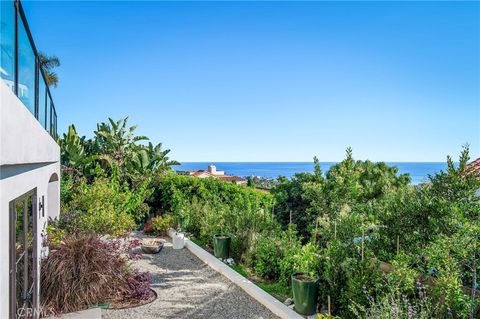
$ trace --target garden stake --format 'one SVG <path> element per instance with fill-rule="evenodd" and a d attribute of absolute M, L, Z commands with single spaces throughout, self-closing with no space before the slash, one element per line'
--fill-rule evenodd
<path fill-rule="evenodd" d="M 474 319 L 475 305 L 476 286 L 477 278 L 476 269 L 477 271 L 476 260 L 476 252 L 474 249 L 473 254 L 473 264 L 472 283 L 471 295 L 472 301 L 471 308 L 469 316 L 469 319 Z"/>
<path fill-rule="evenodd" d="M 399 253 L 399 235 L 397 235 L 397 256 Z"/>
<path fill-rule="evenodd" d="M 364 231 L 362 228 L 362 235 L 361 250 L 361 259 L 363 263 L 364 260 Z"/>
<path fill-rule="evenodd" d="M 327 298 L 328 306 L 328 315 L 331 316 L 331 305 L 330 296 L 329 294 Z"/>
<path fill-rule="evenodd" d="M 317 241 L 318 227 L 318 217 L 316 220 L 315 229 L 314 238 L 314 242 L 316 245 Z"/>

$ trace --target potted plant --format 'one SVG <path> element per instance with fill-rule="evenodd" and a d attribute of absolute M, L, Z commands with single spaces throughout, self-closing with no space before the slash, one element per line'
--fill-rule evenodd
<path fill-rule="evenodd" d="M 220 234 L 215 234 L 213 238 L 214 254 L 216 258 L 223 259 L 227 259 L 230 257 L 230 253 L 231 237 L 223 233 L 218 233 Z"/>
<path fill-rule="evenodd" d="M 292 290 L 295 308 L 295 311 L 300 314 L 308 316 L 316 313 L 318 301 L 318 284 L 319 280 L 316 274 L 318 264 L 318 260 L 315 254 L 317 247 L 311 243 L 307 243 L 294 257 L 296 272 L 292 274 L 291 280 L 292 282 Z"/>
<path fill-rule="evenodd" d="M 231 236 L 227 235 L 225 231 L 225 219 L 224 212 L 221 212 L 219 215 L 217 227 L 216 228 L 220 231 L 213 236 L 213 240 L 214 254 L 215 257 L 224 260 L 229 258 L 230 256 Z"/>
<path fill-rule="evenodd" d="M 141 248 L 144 253 L 151 254 L 155 254 L 160 252 L 163 247 L 164 243 L 159 240 L 152 239 L 142 242 Z"/>

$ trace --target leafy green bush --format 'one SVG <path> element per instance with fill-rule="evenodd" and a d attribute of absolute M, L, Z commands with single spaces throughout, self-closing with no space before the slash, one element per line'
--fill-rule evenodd
<path fill-rule="evenodd" d="M 162 235 L 163 236 L 168 234 L 168 230 L 174 226 L 174 219 L 172 215 L 170 214 L 166 214 L 152 218 L 152 228 L 158 235 Z"/>
<path fill-rule="evenodd" d="M 128 126 L 128 118 L 115 121 L 109 118 L 107 122 L 99 123 L 93 137 L 89 139 L 80 136 L 72 124 L 59 141 L 61 153 L 62 174 L 61 193 L 61 220 L 59 224 L 71 233 L 77 231 L 104 234 L 119 235 L 130 230 L 147 216 L 150 210 L 147 201 L 153 193 L 152 181 L 178 163 L 169 159 L 168 155 L 170 151 L 162 149 L 161 143 L 155 145 L 151 143 L 145 144 L 138 142 L 148 140 L 145 136 L 139 136 L 135 134 L 136 126 Z"/>
<path fill-rule="evenodd" d="M 47 231 L 47 244 L 50 245 L 58 245 L 63 242 L 63 241 L 66 237 L 66 231 L 62 229 L 57 226 L 55 221 L 54 221 L 50 219 L 49 220 L 46 231 Z"/>
<path fill-rule="evenodd" d="M 290 179 L 282 178 L 279 185 L 275 186 L 272 190 L 275 200 L 275 213 L 284 227 L 292 222 L 297 225 L 306 243 L 315 227 L 315 222 L 318 217 L 327 217 L 333 220 L 337 219 L 341 213 L 350 211 L 358 204 L 374 203 L 393 191 L 407 187 L 410 181 L 409 176 L 404 174 L 398 175 L 398 168 L 388 166 L 384 163 L 376 163 L 369 161 L 354 161 L 352 151 L 349 147 L 346 152 L 346 158 L 341 162 L 331 167 L 324 178 L 318 160 L 314 157 L 314 173 L 299 173 Z"/>
<path fill-rule="evenodd" d="M 471 298 L 474 273 L 480 273 L 480 263 L 474 261 L 479 256 L 480 230 L 480 198 L 478 193 L 480 182 L 468 169 L 468 147 L 465 147 L 457 164 L 449 157 L 447 161 L 447 170 L 430 177 L 430 183 L 412 186 L 407 175 L 398 175 L 397 169 L 381 163 L 354 161 L 349 149 L 345 160 L 331 168 L 324 178 L 315 160 L 315 174 L 298 174 L 290 180 L 284 179 L 273 191 L 276 200 L 275 213 L 284 227 L 290 222 L 300 225 L 304 244 L 310 241 L 318 246 L 315 253 L 319 260 L 318 275 L 320 279 L 320 300 L 323 305 L 329 295 L 334 313 L 344 318 L 358 318 L 348 306 L 354 302 L 366 309 L 377 306 L 371 304 L 367 296 L 371 296 L 379 302 L 387 302 L 382 299 L 395 286 L 399 294 L 410 298 L 410 304 L 417 305 L 418 281 L 430 281 L 429 296 L 436 306 L 435 318 L 467 318 L 479 303 Z M 393 264 L 394 271 L 388 275 L 377 270 L 379 260 Z M 295 268 L 299 267 L 295 258 L 285 255 L 279 265 L 287 265 L 287 272 L 291 272 L 292 259 Z M 287 276 L 282 273 L 282 281 Z"/>
<path fill-rule="evenodd" d="M 272 235 L 263 234 L 256 243 L 254 250 L 255 254 L 254 270 L 257 275 L 266 279 L 275 280 L 279 278 L 280 274 L 280 266 L 279 264 L 283 257 L 283 253 L 281 248 L 277 242 L 275 237 Z"/>
<path fill-rule="evenodd" d="M 79 193 L 75 194 L 68 208 L 73 215 L 68 223 L 71 231 L 76 231 L 97 234 L 105 234 L 117 236 L 122 235 L 132 230 L 135 226 L 135 222 L 133 216 L 129 212 L 126 207 L 128 199 L 131 195 L 127 190 L 121 189 L 117 183 L 104 179 L 98 179 L 91 184 L 83 184 Z"/>
<path fill-rule="evenodd" d="M 283 253 L 283 258 L 279 261 L 280 273 L 280 282 L 284 285 L 289 285 L 291 282 L 291 276 L 295 271 L 295 258 L 296 254 L 301 248 L 301 241 L 296 229 L 296 224 L 289 224 L 286 230 L 281 232 L 280 238 L 281 246 Z"/>
<path fill-rule="evenodd" d="M 214 235 L 218 233 L 225 233 L 232 236 L 232 253 L 234 258 L 239 259 L 242 255 L 251 245 L 258 234 L 272 228 L 276 224 L 271 213 L 273 199 L 271 195 L 257 190 L 213 179 L 201 179 L 173 174 L 165 174 L 155 181 L 156 192 L 154 196 L 154 201 L 158 206 L 153 209 L 172 213 L 176 220 L 180 221 L 182 229 L 191 233 L 196 237 L 206 243 L 211 243 Z"/>
<path fill-rule="evenodd" d="M 290 224 L 286 230 L 281 230 L 279 224 L 272 231 L 266 231 L 253 240 L 245 256 L 245 262 L 248 267 L 254 270 L 255 274 L 265 279 L 272 280 L 279 280 L 281 284 L 285 286 L 290 284 L 290 279 L 295 267 L 295 256 L 301 248 L 301 242 L 296 230 L 295 224 Z"/>
<path fill-rule="evenodd" d="M 439 313 L 452 313 L 459 318 L 467 318 L 472 310 L 480 304 L 480 300 L 474 301 L 471 297 L 471 289 L 474 284 L 474 268 L 476 263 L 477 274 L 480 268 L 478 264 L 480 241 L 480 222 L 478 221 L 471 223 L 464 221 L 464 223 L 453 235 L 440 237 L 428 244 L 423 251 L 424 263 L 415 265 L 415 270 L 432 279 L 434 286 L 430 289 L 431 295 L 435 300 L 440 300 L 439 307 Z"/>
<path fill-rule="evenodd" d="M 316 278 L 318 273 L 320 264 L 319 263 L 318 252 L 318 248 L 314 243 L 309 242 L 300 249 L 293 257 L 294 264 L 294 268 L 295 272 L 299 272 L 307 275 L 312 278 Z"/>

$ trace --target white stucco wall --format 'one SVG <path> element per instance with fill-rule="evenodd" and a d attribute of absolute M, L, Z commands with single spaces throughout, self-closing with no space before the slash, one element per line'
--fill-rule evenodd
<path fill-rule="evenodd" d="M 7 86 L 4 82 L 0 80 L 0 165 L 13 165 L 21 163 L 30 163 L 55 162 L 59 160 L 60 152 L 58 145 L 49 134 L 22 103 Z"/>
<path fill-rule="evenodd" d="M 9 312 L 9 203 L 14 199 L 36 188 L 37 194 L 37 235 L 38 247 L 37 256 L 40 256 L 41 243 L 48 216 L 58 214 L 59 201 L 60 153 L 59 146 L 13 93 L 8 88 L 0 79 L 0 318 L 8 318 Z M 40 206 L 43 195 L 44 201 L 43 206 L 45 210 L 43 218 Z M 57 181 L 49 184 L 53 176 Z"/>

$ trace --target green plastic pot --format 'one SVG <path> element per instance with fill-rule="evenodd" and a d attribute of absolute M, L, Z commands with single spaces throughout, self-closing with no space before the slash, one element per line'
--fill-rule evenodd
<path fill-rule="evenodd" d="M 317 309 L 318 291 L 318 279 L 316 278 L 312 280 L 298 279 L 297 276 L 304 275 L 303 273 L 294 273 L 291 278 L 292 284 L 292 288 L 295 310 L 299 314 L 308 316 L 315 314 Z"/>
<path fill-rule="evenodd" d="M 228 259 L 230 255 L 230 251 L 231 237 L 221 234 L 216 234 L 218 235 L 214 235 L 213 241 L 214 245 L 214 253 L 215 257 L 223 259 Z"/>

